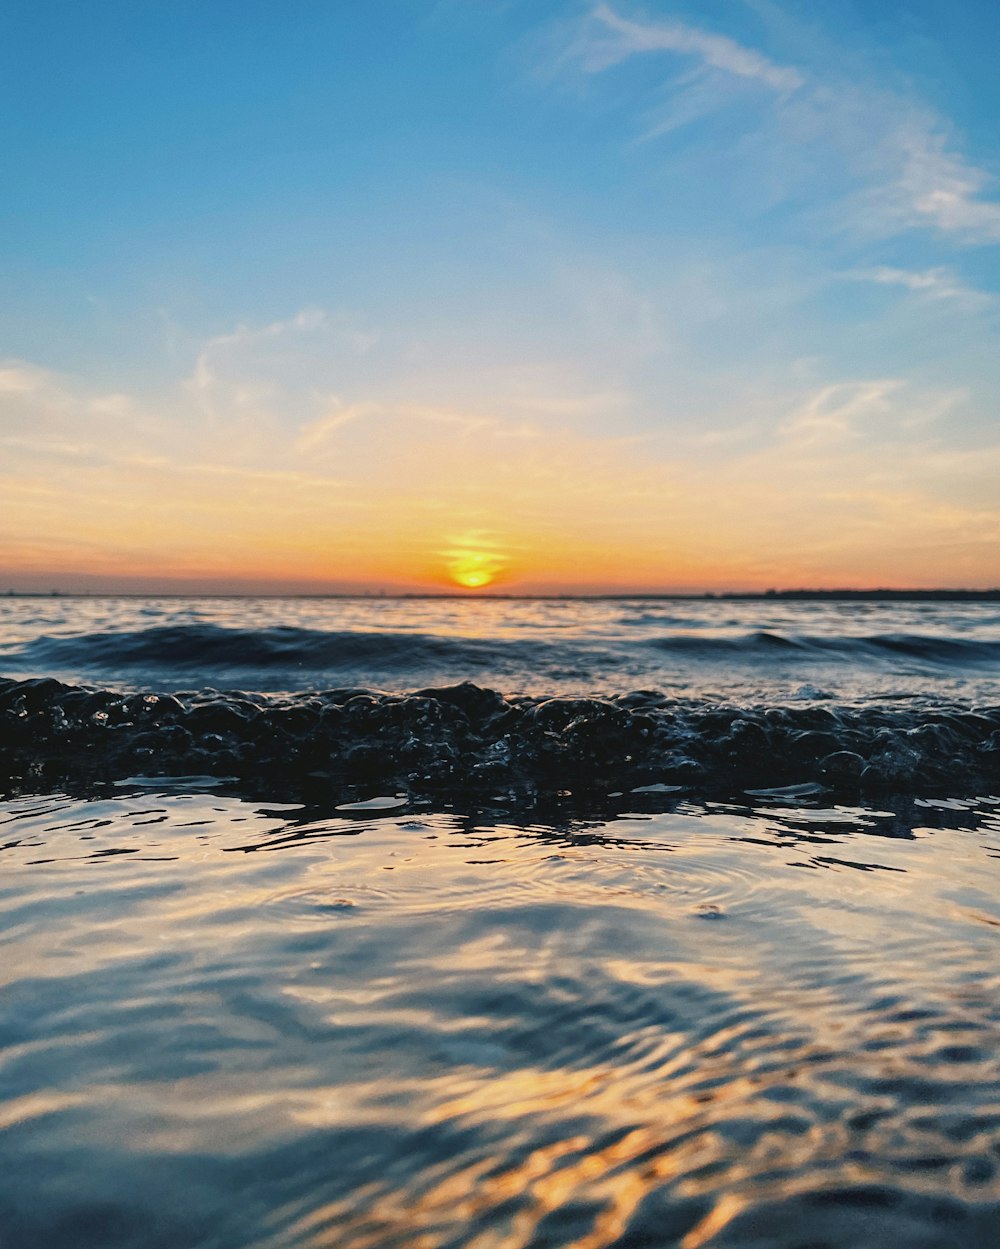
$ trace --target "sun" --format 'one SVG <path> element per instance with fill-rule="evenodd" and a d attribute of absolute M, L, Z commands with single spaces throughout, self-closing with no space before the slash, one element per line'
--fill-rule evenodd
<path fill-rule="evenodd" d="M 456 584 L 468 589 L 480 589 L 492 583 L 498 570 L 493 567 L 494 557 L 483 552 L 467 551 L 459 554 L 449 563 L 448 571 L 451 578 Z"/>
<path fill-rule="evenodd" d="M 506 565 L 507 559 L 495 549 L 491 550 L 477 544 L 458 543 L 444 553 L 448 578 L 455 584 L 465 589 L 475 590 L 483 588 L 493 583 Z"/>
<path fill-rule="evenodd" d="M 454 578 L 456 583 L 466 588 L 473 589 L 480 588 L 491 583 L 492 577 L 484 571 L 468 570 L 454 574 Z"/>

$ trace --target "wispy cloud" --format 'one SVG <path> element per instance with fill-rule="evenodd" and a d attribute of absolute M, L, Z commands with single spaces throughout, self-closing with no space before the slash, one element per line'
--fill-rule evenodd
<path fill-rule="evenodd" d="M 360 326 L 345 316 L 332 317 L 322 308 L 306 307 L 292 317 L 256 326 L 243 324 L 231 331 L 214 336 L 204 343 L 198 352 L 187 387 L 207 416 L 217 419 L 223 400 L 230 406 L 246 408 L 267 399 L 274 392 L 267 384 L 252 378 L 253 370 L 246 366 L 279 341 L 291 336 L 322 335 L 327 350 L 363 354 L 367 352 L 378 342 L 378 333 Z M 239 378 L 233 383 L 233 373 Z"/>
<path fill-rule="evenodd" d="M 324 446 L 337 432 L 349 426 L 365 420 L 378 419 L 390 422 L 423 423 L 448 427 L 456 433 L 466 435 L 488 432 L 505 436 L 521 437 L 532 434 L 532 428 L 522 423 L 514 425 L 496 418 L 472 413 L 425 405 L 366 402 L 347 404 L 335 401 L 327 415 L 302 425 L 294 448 L 301 453 L 313 452 Z"/>
<path fill-rule="evenodd" d="M 629 16 L 604 2 L 586 12 L 562 56 L 593 76 L 636 57 L 671 54 L 688 62 L 687 70 L 666 77 L 667 103 L 644 92 L 636 98 L 638 140 L 647 141 L 666 135 L 733 103 L 739 83 L 759 85 L 773 94 L 773 106 L 750 113 L 747 124 L 756 126 L 759 171 L 766 169 L 768 182 L 783 187 L 786 197 L 801 200 L 821 188 L 839 208 L 830 215 L 859 234 L 889 235 L 916 229 L 931 230 L 961 245 L 1000 242 L 1000 202 L 990 197 L 992 178 L 959 151 L 959 139 L 948 121 L 915 96 L 890 89 L 825 46 L 803 44 L 801 64 L 782 64 L 731 38 L 678 20 L 662 21 Z"/>
<path fill-rule="evenodd" d="M 804 79 L 797 69 L 776 64 L 761 54 L 725 36 L 709 32 L 681 22 L 643 22 L 623 17 L 608 4 L 600 3 L 591 11 L 589 27 L 574 49 L 589 72 L 599 72 L 636 54 L 670 52 L 693 58 L 703 66 L 741 78 L 757 81 L 778 92 L 791 92 L 802 86 Z"/>
<path fill-rule="evenodd" d="M 197 391 L 207 391 L 215 380 L 214 361 L 216 355 L 231 348 L 251 346 L 293 331 L 305 331 L 317 329 L 323 325 L 326 318 L 322 309 L 308 308 L 285 320 L 276 320 L 265 325 L 256 327 L 241 325 L 232 331 L 212 337 L 202 347 L 197 357 L 191 380 L 192 387 Z"/>
<path fill-rule="evenodd" d="M 0 395 L 26 395 L 34 393 L 47 386 L 49 382 L 49 376 L 46 371 L 19 361 L 8 361 L 0 365 Z"/>
<path fill-rule="evenodd" d="M 849 439 L 858 439 L 866 432 L 865 425 L 889 410 L 891 397 L 905 384 L 899 379 L 878 379 L 869 381 L 838 383 L 824 387 L 810 397 L 785 421 L 780 430 L 782 437 L 802 446 L 826 446 Z"/>
<path fill-rule="evenodd" d="M 986 305 L 995 301 L 994 296 L 965 284 L 951 268 L 942 266 L 921 270 L 912 270 L 888 266 L 878 266 L 872 269 L 858 271 L 850 275 L 855 280 L 872 282 L 877 284 L 901 287 L 924 299 L 935 301 L 940 300 L 956 301 L 972 306 Z"/>
<path fill-rule="evenodd" d="M 904 222 L 915 225 L 929 225 L 944 233 L 956 235 L 970 242 L 987 243 L 1000 241 L 1000 203 L 982 197 L 990 181 L 984 171 L 968 163 L 958 154 L 949 150 L 946 137 L 929 126 L 911 125 L 895 136 L 901 167 L 894 188 L 897 208 Z"/>

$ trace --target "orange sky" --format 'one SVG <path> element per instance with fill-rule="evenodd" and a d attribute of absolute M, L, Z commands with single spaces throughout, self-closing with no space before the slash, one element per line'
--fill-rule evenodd
<path fill-rule="evenodd" d="M 39 370 L 11 368 L 0 374 L 0 393 L 16 403 L 22 420 L 0 470 L 4 507 L 0 586 L 18 589 L 159 587 L 438 590 L 473 581 L 505 592 L 718 590 L 800 586 L 989 586 L 999 582 L 1000 523 L 993 498 L 1000 475 L 1000 452 L 931 451 L 910 436 L 911 408 L 888 391 L 815 395 L 792 405 L 774 431 L 751 442 L 673 435 L 610 436 L 564 416 L 525 418 L 500 398 L 478 410 L 390 404 L 344 409 L 301 423 L 291 436 L 258 409 L 244 410 L 229 389 L 208 420 L 178 413 L 163 396 L 160 409 L 124 394 L 99 394 Z"/>

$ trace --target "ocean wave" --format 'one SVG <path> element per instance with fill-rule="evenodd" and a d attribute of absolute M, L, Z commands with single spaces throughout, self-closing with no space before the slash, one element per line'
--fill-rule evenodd
<path fill-rule="evenodd" d="M 646 640 L 644 644 L 661 651 L 708 657 L 719 655 L 773 658 L 779 656 L 812 658 L 818 653 L 855 662 L 867 659 L 900 656 L 937 665 L 976 665 L 1000 663 L 1000 641 L 979 640 L 918 634 L 824 635 L 786 634 L 771 630 L 758 630 L 730 637 L 706 636 L 694 634 L 670 634 Z"/>
<path fill-rule="evenodd" d="M 111 779 L 139 773 L 169 775 L 198 773 L 293 785 L 316 785 L 331 790 L 376 782 L 407 792 L 516 789 L 605 791 L 670 786 L 718 795 L 811 782 L 835 789 L 921 792 L 1000 789 L 1000 707 L 973 708 L 914 700 L 890 705 L 802 704 L 744 707 L 706 700 L 672 698 L 648 689 L 610 698 L 505 696 L 468 682 L 396 695 L 352 687 L 291 695 L 206 690 L 184 694 L 135 693 L 76 687 L 48 678 L 28 680 L 0 679 L 0 776 L 13 788 L 40 777 Z"/>
<path fill-rule="evenodd" d="M 331 670 L 365 664 L 386 668 L 445 663 L 472 666 L 489 660 L 497 643 L 412 632 L 325 631 L 286 626 L 257 629 L 230 628 L 212 624 L 178 624 L 135 630 L 96 632 L 65 636 L 40 636 L 25 644 L 16 654 L 5 656 L 5 661 L 34 667 L 115 669 L 152 667 L 214 670 L 303 667 L 313 670 Z"/>
<path fill-rule="evenodd" d="M 569 666 L 594 674 L 594 686 L 599 687 L 601 672 L 622 664 L 633 670 L 647 670 L 672 656 L 685 662 L 762 665 L 802 661 L 884 665 L 905 661 L 934 668 L 977 668 L 1000 664 L 1000 641 L 922 634 L 891 633 L 862 636 L 784 633 L 777 630 L 757 630 L 725 636 L 676 631 L 644 638 L 594 636 L 583 641 L 522 638 L 483 638 L 414 631 L 321 630 L 298 627 L 239 628 L 200 623 L 58 635 L 40 635 L 3 654 L 3 664 L 10 671 L 95 673 L 100 680 L 127 671 L 211 673 L 218 674 L 260 671 L 356 674 L 361 678 L 365 672 L 454 674 L 456 679 L 478 672 L 520 672 Z"/>

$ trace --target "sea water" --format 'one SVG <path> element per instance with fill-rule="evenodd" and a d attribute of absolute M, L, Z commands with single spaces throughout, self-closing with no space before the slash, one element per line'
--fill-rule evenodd
<path fill-rule="evenodd" d="M 822 695 L 844 698 L 923 694 L 996 701 L 1000 671 L 1000 602 L 888 602 L 703 599 L 643 600 L 388 598 L 331 599 L 29 598 L 0 598 L 0 673 L 55 676 L 124 688 L 195 688 L 208 685 L 270 691 L 311 690 L 360 684 L 399 691 L 470 680 L 506 691 L 540 695 L 624 693 L 649 684 L 673 694 L 771 700 Z"/>
<path fill-rule="evenodd" d="M 6 1247 L 498 1247 L 983 1247 L 1000 1244 L 1000 629 L 996 604 L 11 599 L 2 603 L 1 761 L 0 1242 Z"/>

